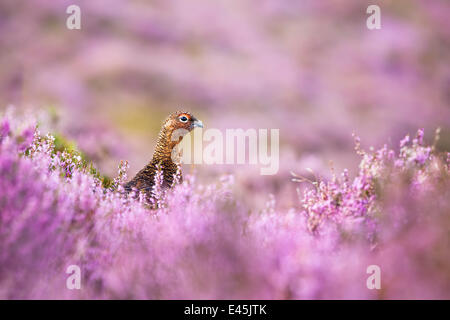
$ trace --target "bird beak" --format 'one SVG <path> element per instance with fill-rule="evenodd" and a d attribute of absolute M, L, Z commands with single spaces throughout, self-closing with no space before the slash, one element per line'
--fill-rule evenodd
<path fill-rule="evenodd" d="M 195 119 L 193 123 L 194 129 L 195 127 L 202 128 L 203 128 L 203 124 L 201 120 Z"/>

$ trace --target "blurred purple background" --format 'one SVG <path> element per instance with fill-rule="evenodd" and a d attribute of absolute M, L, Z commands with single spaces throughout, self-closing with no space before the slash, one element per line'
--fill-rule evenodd
<path fill-rule="evenodd" d="M 422 126 L 429 133 L 439 126 L 443 128 L 439 148 L 448 150 L 450 145 L 450 2 L 446 0 L 412 1 L 372 1 L 350 0 L 340 1 L 294 0 L 152 1 L 98 0 L 94 1 L 29 1 L 3 0 L 0 5 L 0 107 L 4 109 L 11 104 L 23 110 L 50 110 L 57 120 L 53 125 L 76 143 L 105 174 L 114 175 L 120 159 L 129 159 L 132 175 L 150 159 L 161 123 L 169 113 L 180 108 L 191 111 L 210 128 L 279 128 L 281 164 L 278 176 L 265 177 L 238 166 L 219 167 L 202 165 L 198 172 L 203 179 L 210 179 L 223 170 L 235 173 L 240 186 L 258 202 L 258 189 L 286 196 L 285 206 L 295 203 L 295 186 L 288 181 L 290 170 L 302 173 L 307 166 L 318 172 L 327 172 L 330 159 L 338 169 L 356 164 L 359 160 L 353 152 L 352 131 L 358 132 L 365 148 L 371 145 L 378 147 L 386 141 L 395 141 Z M 81 6 L 82 30 L 68 30 L 66 9 L 71 3 Z M 366 9 L 371 3 L 381 6 L 381 30 L 368 30 Z"/>

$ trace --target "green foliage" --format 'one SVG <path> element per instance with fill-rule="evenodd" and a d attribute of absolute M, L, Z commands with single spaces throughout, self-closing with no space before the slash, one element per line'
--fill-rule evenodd
<path fill-rule="evenodd" d="M 112 180 L 109 176 L 101 174 L 98 170 L 94 165 L 91 159 L 83 152 L 79 150 L 75 142 L 66 138 L 62 134 L 58 133 L 53 133 L 54 139 L 54 153 L 60 153 L 63 158 L 70 159 L 75 165 L 79 169 L 86 173 L 87 173 L 100 180 L 104 188 L 111 188 Z"/>

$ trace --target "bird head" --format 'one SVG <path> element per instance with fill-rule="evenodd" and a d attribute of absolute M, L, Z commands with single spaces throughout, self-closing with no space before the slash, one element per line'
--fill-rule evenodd
<path fill-rule="evenodd" d="M 167 137 L 170 141 L 169 145 L 171 149 L 177 144 L 181 141 L 184 136 L 191 131 L 196 128 L 203 128 L 203 123 L 190 113 L 189 112 L 177 111 L 169 116 L 164 123 L 163 129 Z"/>
<path fill-rule="evenodd" d="M 187 131 L 188 132 L 192 131 L 194 128 L 198 127 L 203 128 L 203 124 L 202 121 L 198 120 L 195 116 L 188 112 L 177 111 L 177 112 L 171 114 L 166 120 L 164 126 L 169 128 L 172 130 L 183 129 Z"/>

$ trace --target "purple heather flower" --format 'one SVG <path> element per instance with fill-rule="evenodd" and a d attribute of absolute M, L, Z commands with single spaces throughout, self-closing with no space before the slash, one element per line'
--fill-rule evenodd
<path fill-rule="evenodd" d="M 400 148 L 403 148 L 410 140 L 410 136 L 408 135 L 406 135 L 400 142 Z"/>
<path fill-rule="evenodd" d="M 359 148 L 358 152 L 362 157 L 359 170 L 353 178 L 347 169 L 328 180 L 320 179 L 302 190 L 299 204 L 287 209 L 277 196 L 268 192 L 262 209 L 251 208 L 241 201 L 233 189 L 242 186 L 229 174 L 215 183 L 203 185 L 190 174 L 165 193 L 156 182 L 151 203 L 141 193 L 136 197 L 125 197 L 119 189 L 103 188 L 100 180 L 85 168 L 78 154 L 70 151 L 56 152 L 52 135 L 43 136 L 39 131 L 21 131 L 14 125 L 22 121 L 11 121 L 11 139 L 0 139 L 0 298 L 78 298 L 195 299 L 214 298 L 259 299 L 366 298 L 377 298 L 365 287 L 367 265 L 379 264 L 385 277 L 391 281 L 383 282 L 385 298 L 450 297 L 448 274 L 450 263 L 444 254 L 448 237 L 449 175 L 441 175 L 446 162 L 432 153 L 431 147 L 403 145 L 403 152 L 398 158 L 384 147 L 380 150 L 368 153 Z M 83 291 L 65 289 L 66 267 L 74 264 L 81 268 Z M 122 161 L 113 184 L 120 185 L 126 178 L 128 162 Z M 160 173 L 155 180 L 162 182 Z"/>

